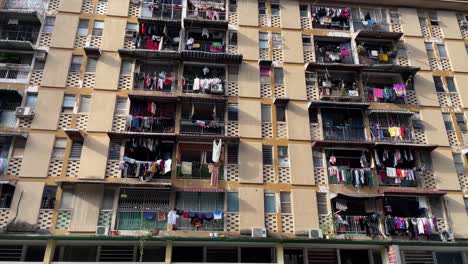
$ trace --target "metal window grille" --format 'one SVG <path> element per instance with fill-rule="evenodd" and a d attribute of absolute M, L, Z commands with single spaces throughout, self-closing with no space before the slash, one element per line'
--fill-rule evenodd
<path fill-rule="evenodd" d="M 83 146 L 83 142 L 81 141 L 73 141 L 72 143 L 70 155 L 70 159 L 80 159 L 82 151 Z"/>
<path fill-rule="evenodd" d="M 262 146 L 262 150 L 263 164 L 266 165 L 272 165 L 273 163 L 273 146 L 269 145 L 264 145 Z"/>

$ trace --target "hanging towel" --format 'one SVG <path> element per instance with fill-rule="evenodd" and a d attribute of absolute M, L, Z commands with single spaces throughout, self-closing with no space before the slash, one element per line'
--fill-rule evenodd
<path fill-rule="evenodd" d="M 144 212 L 144 218 L 147 220 L 154 220 L 155 214 L 154 212 Z"/>
<path fill-rule="evenodd" d="M 218 220 L 222 219 L 223 212 L 221 211 L 214 211 L 213 214 L 214 220 Z"/>
<path fill-rule="evenodd" d="M 219 171 L 219 167 L 215 165 L 211 164 L 209 164 L 208 169 L 209 167 L 209 171 L 211 174 L 211 181 L 210 183 L 211 187 L 218 187 Z"/>
<path fill-rule="evenodd" d="M 199 78 L 195 78 L 194 80 L 193 89 L 194 91 L 198 91 L 200 88 L 200 80 Z"/>
<path fill-rule="evenodd" d="M 158 215 L 157 220 L 160 221 L 164 221 L 166 220 L 166 216 L 165 212 L 158 212 L 157 217 Z"/>
<path fill-rule="evenodd" d="M 171 171 L 172 165 L 172 161 L 173 160 L 169 159 L 165 161 L 164 162 L 164 174 L 165 174 Z"/>
<path fill-rule="evenodd" d="M 347 209 L 347 204 L 346 200 L 340 199 L 336 199 L 336 209 L 346 211 Z"/>
<path fill-rule="evenodd" d="M 219 143 L 215 142 L 218 140 L 214 140 L 213 143 L 212 157 L 212 161 L 216 163 L 220 161 L 219 160 L 221 155 L 222 144 L 222 140 L 220 139 L 219 138 Z"/>
<path fill-rule="evenodd" d="M 383 89 L 377 88 L 373 88 L 373 97 L 378 98 L 383 98 Z"/>
<path fill-rule="evenodd" d="M 394 84 L 393 87 L 395 91 L 397 97 L 406 97 L 406 88 L 405 84 Z"/>
<path fill-rule="evenodd" d="M 386 168 L 387 176 L 388 177 L 395 178 L 397 176 L 396 172 L 396 168 L 388 167 Z"/>
<path fill-rule="evenodd" d="M 168 224 L 175 225 L 176 223 L 176 221 L 179 216 L 175 210 L 171 210 L 168 214 L 167 218 L 167 222 Z"/>
<path fill-rule="evenodd" d="M 181 171 L 183 175 L 192 175 L 192 162 L 184 162 L 183 160 L 181 167 L 182 165 Z"/>
<path fill-rule="evenodd" d="M 206 38 L 209 38 L 209 32 L 207 28 L 202 28 L 202 33 L 201 34 L 202 38 L 204 36 L 206 36 Z"/>

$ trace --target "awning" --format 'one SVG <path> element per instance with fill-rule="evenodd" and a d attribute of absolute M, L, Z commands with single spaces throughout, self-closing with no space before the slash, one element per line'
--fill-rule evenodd
<path fill-rule="evenodd" d="M 357 64 L 352 64 L 332 63 L 322 63 L 310 62 L 305 65 L 306 71 L 313 71 L 319 69 L 333 70 L 350 71 L 361 71 L 367 65 Z"/>
<path fill-rule="evenodd" d="M 181 28 L 181 20 L 179 19 L 171 19 L 161 18 L 143 17 L 139 17 L 138 20 L 139 23 L 153 23 L 161 25 L 178 26 L 176 27 Z"/>
<path fill-rule="evenodd" d="M 420 67 L 409 66 L 405 66 L 389 64 L 373 64 L 367 66 L 362 70 L 365 72 L 374 72 L 393 73 L 397 73 L 409 75 L 415 75 L 420 69 Z"/>
<path fill-rule="evenodd" d="M 352 193 L 347 193 L 339 192 L 338 191 L 337 196 L 344 196 L 354 198 L 373 198 L 382 197 L 383 195 L 384 194 L 376 193 L 356 193 L 358 192 Z"/>
<path fill-rule="evenodd" d="M 194 17 L 184 18 L 184 27 L 187 28 L 205 28 L 218 29 L 227 30 L 228 28 L 229 22 L 226 20 L 215 20 L 199 18 Z"/>
<path fill-rule="evenodd" d="M 84 179 L 80 179 L 74 178 L 76 179 L 67 179 L 57 180 L 56 183 L 61 184 L 104 184 L 109 185 L 132 186 L 150 186 L 153 188 L 165 190 L 170 190 L 172 186 L 170 182 L 145 182 L 138 179 L 134 179 L 124 178 L 117 180 L 96 180 Z"/>
<path fill-rule="evenodd" d="M 182 51 L 182 59 L 185 61 L 193 61 L 200 62 L 200 61 L 216 63 L 231 64 L 238 64 L 242 63 L 243 57 L 243 55 L 239 54 L 219 53 L 215 53 L 199 51 Z"/>
<path fill-rule="evenodd" d="M 272 64 L 272 60 L 266 59 L 260 59 L 259 61 L 258 59 L 258 64 L 261 66 L 270 66 Z"/>
<path fill-rule="evenodd" d="M 178 135 L 177 136 L 177 140 L 180 141 L 188 141 L 207 142 L 211 142 L 216 139 L 220 139 L 225 143 L 231 144 L 235 144 L 239 143 L 240 139 L 238 136 L 231 136 L 212 134 L 180 134 Z"/>
<path fill-rule="evenodd" d="M 197 102 L 219 102 L 224 103 L 228 100 L 227 96 L 221 95 L 202 94 L 186 93 L 181 93 L 183 94 L 179 95 L 179 99 L 182 101 Z"/>
<path fill-rule="evenodd" d="M 10 40 L 0 40 L 0 49 L 5 50 L 9 50 L 28 51 L 34 51 L 34 46 L 30 41 Z"/>
<path fill-rule="evenodd" d="M 398 114 L 403 115 L 410 115 L 410 116 L 415 114 L 416 113 L 408 110 L 401 110 L 383 109 L 374 109 L 369 111 L 369 115 L 373 114 L 384 113 Z"/>
<path fill-rule="evenodd" d="M 160 51 L 156 50 L 138 49 L 119 49 L 118 51 L 120 56 L 124 58 L 130 58 L 151 59 L 157 59 L 176 60 L 180 60 L 181 58 L 181 53 L 177 51 Z"/>
<path fill-rule="evenodd" d="M 226 190 L 225 189 L 213 188 L 176 188 L 176 191 L 181 192 L 226 192 Z"/>
<path fill-rule="evenodd" d="M 21 102 L 22 100 L 23 95 L 22 92 L 19 91 L 14 88 L 0 88 L 0 105 L 2 105 L 4 101 L 5 102 Z"/>
<path fill-rule="evenodd" d="M 344 106 L 349 107 L 368 108 L 370 105 L 370 103 L 362 102 L 349 102 L 331 101 L 314 100 L 309 102 L 309 108 L 313 106 L 319 107 L 321 106 L 330 107 L 337 106 L 339 107 Z"/>
<path fill-rule="evenodd" d="M 317 148 L 326 147 L 336 147 L 338 146 L 346 148 L 349 147 L 349 148 L 362 147 L 366 147 L 370 148 L 373 144 L 373 142 L 367 141 L 363 139 L 363 140 L 358 141 L 336 140 L 316 140 L 312 141 L 312 147 L 319 147 Z"/>
<path fill-rule="evenodd" d="M 163 133 L 143 132 L 126 132 L 108 131 L 107 133 L 109 138 L 112 140 L 123 140 L 132 138 L 137 137 L 156 137 L 162 139 L 170 139 L 175 140 L 176 133 Z"/>
<path fill-rule="evenodd" d="M 28 132 L 11 131 L 0 131 L 0 137 L 18 137 L 25 138 L 25 140 L 28 136 Z"/>
<path fill-rule="evenodd" d="M 100 48 L 94 47 L 84 47 L 85 54 L 90 57 L 99 57 L 101 55 L 101 51 Z"/>
<path fill-rule="evenodd" d="M 274 104 L 277 105 L 287 105 L 289 103 L 290 99 L 291 98 L 285 97 L 275 97 L 273 101 Z"/>
<path fill-rule="evenodd" d="M 375 147 L 381 147 L 379 146 L 388 147 L 406 147 L 417 150 L 433 151 L 434 149 L 438 147 L 438 145 L 422 144 L 415 143 L 397 142 L 375 142 Z"/>
<path fill-rule="evenodd" d="M 383 194 L 384 196 L 399 195 L 409 195 L 430 196 L 442 196 L 448 193 L 445 191 L 438 190 L 432 189 L 427 189 L 408 187 L 390 187 L 386 188 L 382 187 L 383 188 L 379 190 L 379 193 Z"/>
<path fill-rule="evenodd" d="M 11 18 L 16 19 L 20 20 L 18 21 L 29 22 L 38 23 L 38 24 L 42 23 L 42 18 L 43 16 L 38 12 L 33 10 L 19 9 L 0 9 L 0 17 L 2 17 L 6 19 L 7 20 Z"/>
<path fill-rule="evenodd" d="M 177 102 L 178 98 L 176 93 L 169 92 L 153 91 L 146 91 L 130 90 L 128 95 L 130 99 L 146 99 L 154 101 L 173 102 Z"/>
<path fill-rule="evenodd" d="M 67 128 L 63 130 L 69 138 L 69 139 L 74 140 L 80 141 L 85 139 L 84 138 L 86 134 L 84 131 L 76 128 Z"/>
<path fill-rule="evenodd" d="M 403 35 L 403 33 L 399 32 L 391 32 L 379 30 L 363 30 L 359 31 L 356 37 L 357 38 L 363 38 L 376 40 L 380 39 L 389 40 L 399 40 Z"/>

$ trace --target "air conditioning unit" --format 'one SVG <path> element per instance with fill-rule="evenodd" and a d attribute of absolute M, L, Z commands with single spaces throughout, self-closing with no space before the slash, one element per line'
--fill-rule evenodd
<path fill-rule="evenodd" d="M 322 230 L 318 229 L 309 229 L 308 232 L 308 237 L 311 239 L 321 239 L 323 238 L 323 234 Z"/>
<path fill-rule="evenodd" d="M 108 236 L 109 234 L 110 229 L 109 226 L 97 226 L 96 229 L 96 235 L 103 236 Z"/>
<path fill-rule="evenodd" d="M 448 230 L 444 230 L 440 232 L 440 237 L 443 242 L 455 241 L 454 240 L 454 234 L 451 232 L 446 231 Z"/>
<path fill-rule="evenodd" d="M 16 110 L 16 115 L 18 118 L 22 118 L 29 117 L 33 116 L 33 114 L 30 107 L 17 107 Z"/>
<path fill-rule="evenodd" d="M 252 233 L 251 231 L 252 237 L 267 237 L 267 233 L 266 228 L 252 228 Z"/>
<path fill-rule="evenodd" d="M 133 30 L 126 30 L 125 33 L 125 38 L 131 38 L 136 37 L 136 34 L 137 32 Z"/>

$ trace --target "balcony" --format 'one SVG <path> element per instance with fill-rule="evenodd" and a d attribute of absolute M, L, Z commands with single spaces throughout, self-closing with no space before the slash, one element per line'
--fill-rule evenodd
<path fill-rule="evenodd" d="M 177 64 L 160 64 L 146 63 L 142 63 L 137 66 L 137 70 L 134 74 L 133 90 L 159 91 L 166 92 L 176 92 L 178 83 L 177 76 Z"/>
<path fill-rule="evenodd" d="M 206 180 L 210 180 L 211 178 L 211 174 L 209 168 L 209 164 L 196 162 L 181 162 L 177 164 L 177 177 L 183 179 L 191 179 Z M 219 179 L 223 179 L 224 177 L 224 168 L 222 165 L 217 167 L 219 167 Z"/>
<path fill-rule="evenodd" d="M 172 4 L 160 3 L 151 3 L 152 1 L 145 0 L 142 5 L 141 12 L 141 16 L 139 17 L 146 18 L 158 19 L 169 20 L 181 20 L 182 16 L 182 1 L 178 0 L 171 0 Z"/>
<path fill-rule="evenodd" d="M 32 28 L 25 30 L 17 31 L 19 30 L 10 30 L 2 28 L 0 31 L 0 46 L 3 49 L 12 49 L 31 50 L 34 48 L 31 46 L 36 44 L 39 34 L 39 28 L 36 29 Z M 28 42 L 31 44 L 21 44 L 16 42 Z M 10 45 L 8 46 L 5 45 Z"/>
<path fill-rule="evenodd" d="M 226 45 L 226 29 L 219 30 L 215 29 L 208 29 L 204 28 L 202 29 L 193 27 L 186 30 L 186 37 L 184 47 L 182 54 L 183 59 L 187 61 L 197 61 L 195 62 L 203 61 L 215 63 L 232 64 L 238 64 L 242 62 L 243 56 L 239 54 L 235 54 L 227 52 Z"/>
<path fill-rule="evenodd" d="M 366 227 L 367 226 L 359 224 L 362 223 L 369 216 L 365 215 L 345 215 L 337 214 L 334 218 L 334 223 L 335 231 L 337 234 L 352 235 L 365 235 L 366 233 Z"/>
<path fill-rule="evenodd" d="M 390 30 L 390 26 L 387 22 L 387 17 L 386 10 L 382 9 L 357 8 L 356 8 L 353 8 L 351 11 L 352 15 L 351 15 L 353 22 L 354 30 L 355 32 L 362 31 L 380 31 L 387 32 Z"/>
<path fill-rule="evenodd" d="M 312 27 L 315 29 L 321 29 L 344 30 L 350 30 L 350 25 L 349 21 L 351 9 L 349 8 L 341 8 L 331 7 L 315 6 L 315 5 L 311 7 L 311 13 L 316 15 L 312 19 Z M 332 8 L 336 10 L 335 14 L 331 16 L 326 15 L 326 11 L 328 8 Z"/>
<path fill-rule="evenodd" d="M 353 72 L 335 71 L 317 71 L 317 83 L 319 92 L 320 100 L 341 101 L 362 101 L 362 95 L 358 88 L 357 78 L 357 74 Z"/>
<path fill-rule="evenodd" d="M 225 133 L 224 125 L 224 121 L 204 120 L 185 120 L 183 119 L 179 122 L 181 122 L 180 127 L 180 133 L 183 134 L 191 134 L 212 135 L 224 135 Z"/>
<path fill-rule="evenodd" d="M 183 102 L 182 105 L 180 127 L 180 133 L 183 134 L 210 135 L 225 135 L 225 124 L 224 120 L 225 108 L 225 104 L 223 103 L 210 102 L 209 98 L 204 102 L 192 102 L 194 103 Z"/>
<path fill-rule="evenodd" d="M 126 131 L 144 133 L 175 133 L 175 114 L 176 108 L 174 104 L 170 103 L 165 103 L 161 101 L 154 101 L 138 99 L 132 99 L 130 109 L 131 122 L 128 122 L 126 126 Z"/>
<path fill-rule="evenodd" d="M 360 64 L 370 65 L 379 64 L 392 64 L 390 65 L 396 64 L 396 59 L 398 54 L 398 50 L 396 46 L 391 42 L 361 41 L 357 41 L 357 50 Z"/>
<path fill-rule="evenodd" d="M 316 61 L 319 63 L 333 63 L 352 64 L 354 63 L 352 55 L 351 42 L 347 39 L 337 38 L 335 39 L 325 38 L 319 38 L 318 41 L 316 37 L 315 45 L 316 51 L 315 49 Z"/>
<path fill-rule="evenodd" d="M 214 94 L 212 95 L 224 95 L 227 93 L 225 92 L 227 83 L 225 80 L 226 76 L 226 70 L 225 66 L 210 66 L 210 67 L 199 65 L 195 65 L 185 64 L 184 67 L 184 79 L 182 91 L 185 93 Z"/>
<path fill-rule="evenodd" d="M 22 98 L 22 94 L 14 89 L 2 88 L 4 89 L 0 89 L 0 127 L 7 127 L 12 128 L 16 127 L 17 120 L 16 115 L 16 108 L 21 106 Z M 0 72 L 1 74 L 1 69 Z"/>
<path fill-rule="evenodd" d="M 376 72 L 365 72 L 361 75 L 364 82 L 365 89 L 364 87 L 365 96 L 368 102 L 390 103 L 399 104 L 406 104 L 407 98 L 407 90 L 413 90 L 413 85 L 412 81 L 407 81 L 403 74 L 387 72 L 388 73 Z"/>
<path fill-rule="evenodd" d="M 338 111 L 335 109 L 330 109 L 326 108 L 322 110 L 322 121 L 324 140 L 350 141 L 365 141 L 364 124 L 363 122 L 362 111 L 358 110 L 348 109 L 342 109 L 342 111 Z"/>

